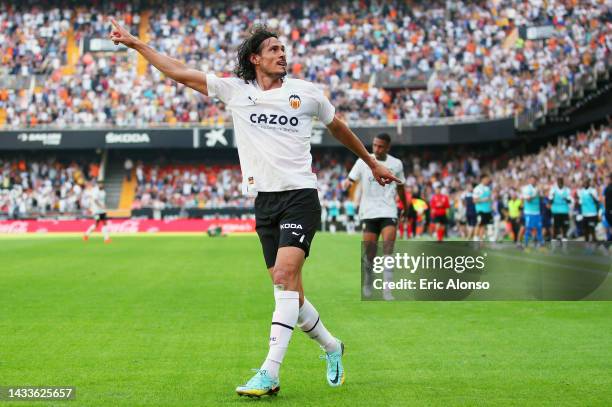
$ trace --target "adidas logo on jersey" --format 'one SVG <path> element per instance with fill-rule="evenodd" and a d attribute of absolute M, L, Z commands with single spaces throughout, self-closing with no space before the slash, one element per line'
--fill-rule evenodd
<path fill-rule="evenodd" d="M 280 227 L 281 230 L 286 229 L 303 229 L 301 225 L 297 224 L 288 223 L 284 224 L 281 224 Z"/>
<path fill-rule="evenodd" d="M 250 121 L 255 124 L 275 124 L 286 125 L 288 122 L 292 126 L 296 127 L 299 123 L 299 118 L 292 116 L 293 117 L 288 117 L 284 115 L 280 115 L 272 114 L 268 115 L 264 113 L 258 114 L 254 113 L 250 115 Z"/>

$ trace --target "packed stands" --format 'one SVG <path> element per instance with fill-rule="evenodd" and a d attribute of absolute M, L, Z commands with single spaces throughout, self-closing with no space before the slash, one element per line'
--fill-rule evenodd
<path fill-rule="evenodd" d="M 99 176 L 100 166 L 95 161 L 83 162 L 59 160 L 54 158 L 49 158 L 45 160 L 28 160 L 24 158 L 12 159 L 0 159 L 0 214 L 12 219 L 40 216 L 40 217 L 88 214 L 89 200 L 86 191 L 94 185 Z"/>
<path fill-rule="evenodd" d="M 458 1 L 447 7 L 447 2 L 342 2 L 266 2 L 265 6 L 240 3 L 153 2 L 150 8 L 137 9 L 122 2 L 103 2 L 70 10 L 47 5 L 46 1 L 36 8 L 0 3 L 0 55 L 3 61 L 0 75 L 23 78 L 34 73 L 47 75 L 35 86 L 0 88 L 0 117 L 11 127 L 44 126 L 137 126 L 158 124 L 173 125 L 184 123 L 222 124 L 232 119 L 225 107 L 167 79 L 151 66 L 140 72 L 135 52 L 84 52 L 70 69 L 64 69 L 67 38 L 79 44 L 90 38 L 106 38 L 111 28 L 107 17 L 114 16 L 134 34 L 146 33 L 151 46 L 203 71 L 229 76 L 235 65 L 235 51 L 250 26 L 261 22 L 278 31 L 287 48 L 289 76 L 315 81 L 323 86 L 340 114 L 350 122 L 387 123 L 402 120 L 478 117 L 487 118 L 509 117 L 519 113 L 546 111 L 587 77 L 609 70 L 612 45 L 612 25 L 609 7 L 605 2 L 580 2 Z M 517 34 L 520 25 L 553 25 L 555 35 L 545 40 L 525 40 Z M 401 86 L 390 89 L 384 84 L 398 80 Z M 406 85 L 415 78 L 420 78 L 416 87 Z"/>
<path fill-rule="evenodd" d="M 548 144 L 537 153 L 527 154 L 492 154 L 484 150 L 471 150 L 467 147 L 449 149 L 445 151 L 422 149 L 418 152 L 395 147 L 391 153 L 403 160 L 406 177 L 406 190 L 427 202 L 432 194 L 434 183 L 440 182 L 456 208 L 461 206 L 465 191 L 479 183 L 481 174 L 491 174 L 493 195 L 500 203 L 499 212 L 512 194 L 518 194 L 530 175 L 537 175 L 539 192 L 545 197 L 558 177 L 563 177 L 574 196 L 588 178 L 599 193 L 603 190 L 607 177 L 612 171 L 612 125 L 601 125 Z M 40 215 L 86 215 L 88 206 L 82 192 L 99 178 L 100 166 L 95 160 L 88 161 L 48 159 L 0 159 L 0 212 L 13 218 Z M 133 171 L 137 186 L 132 209 L 200 208 L 205 209 L 237 208 L 249 210 L 253 205 L 253 200 L 241 194 L 241 172 L 237 164 L 208 164 L 181 162 L 179 153 L 175 162 L 137 161 Z M 313 171 L 317 174 L 319 194 L 324 208 L 330 201 L 359 198 L 344 189 L 342 184 L 355 160 L 351 154 L 316 149 L 313 154 Z"/>
<path fill-rule="evenodd" d="M 241 173 L 238 165 L 218 165 L 212 166 L 183 164 L 158 166 L 160 165 L 145 165 L 141 162 L 136 165 L 135 173 L 137 180 L 136 198 L 133 203 L 132 209 L 150 208 L 160 210 L 174 207 L 207 209 L 232 207 L 241 208 L 251 208 L 253 204 L 252 200 L 242 195 L 241 190 Z"/>

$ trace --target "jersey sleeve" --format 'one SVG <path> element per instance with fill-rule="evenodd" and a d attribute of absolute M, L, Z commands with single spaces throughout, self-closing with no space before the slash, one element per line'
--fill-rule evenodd
<path fill-rule="evenodd" d="M 215 97 L 227 104 L 231 100 L 238 90 L 235 84 L 236 78 L 220 78 L 213 74 L 207 74 L 206 77 L 208 93 L 208 97 Z"/>
<path fill-rule="evenodd" d="M 406 183 L 406 179 L 405 178 L 403 164 L 401 160 L 398 160 L 397 163 L 397 167 L 394 175 L 401 181 L 401 184 L 405 184 Z"/>
<path fill-rule="evenodd" d="M 360 164 L 362 160 L 358 159 L 357 161 L 349 172 L 348 177 L 351 181 L 359 181 L 361 177 L 361 166 Z"/>
<path fill-rule="evenodd" d="M 335 115 L 335 108 L 324 94 L 320 89 L 316 89 L 315 96 L 317 104 L 317 111 L 316 115 L 321 122 L 326 125 L 330 124 L 333 120 Z"/>

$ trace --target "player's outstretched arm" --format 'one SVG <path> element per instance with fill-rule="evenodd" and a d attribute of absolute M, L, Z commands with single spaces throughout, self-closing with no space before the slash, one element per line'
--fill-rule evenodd
<path fill-rule="evenodd" d="M 401 180 L 394 176 L 392 172 L 384 166 L 378 163 L 368 152 L 363 144 L 359 139 L 349 128 L 345 123 L 336 116 L 327 126 L 328 129 L 333 136 L 339 141 L 353 152 L 367 164 L 370 168 L 374 177 L 380 185 L 390 184 L 392 182 L 396 182 L 401 183 Z"/>
<path fill-rule="evenodd" d="M 113 18 L 110 18 L 113 28 L 110 34 L 110 38 L 116 45 L 120 43 L 139 52 L 146 60 L 168 77 L 208 96 L 207 88 L 206 76 L 203 72 L 186 67 L 183 63 L 175 59 L 157 52 L 138 38 L 132 35 Z"/>

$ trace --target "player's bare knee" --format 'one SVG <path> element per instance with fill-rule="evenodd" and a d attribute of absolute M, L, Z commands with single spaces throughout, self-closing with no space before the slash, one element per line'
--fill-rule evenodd
<path fill-rule="evenodd" d="M 273 272 L 273 281 L 275 285 L 281 285 L 287 288 L 292 287 L 293 283 L 296 278 L 296 270 L 290 267 L 283 265 L 275 265 Z"/>
<path fill-rule="evenodd" d="M 286 288 L 288 284 L 288 276 L 282 272 L 275 272 L 273 276 L 273 281 L 274 285 L 281 286 Z"/>

